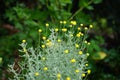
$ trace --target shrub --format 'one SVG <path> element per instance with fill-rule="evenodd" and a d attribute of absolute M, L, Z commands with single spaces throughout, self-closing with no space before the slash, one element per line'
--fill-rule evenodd
<path fill-rule="evenodd" d="M 83 80 L 81 79 L 86 78 L 87 75 L 91 73 L 91 70 L 89 70 L 87 58 L 89 55 L 89 53 L 87 53 L 87 46 L 91 44 L 90 43 L 86 41 L 87 36 L 86 33 L 88 32 L 89 28 L 83 26 L 83 24 L 78 25 L 76 21 L 72 21 L 69 23 L 68 23 L 65 21 L 60 21 L 60 25 L 62 25 L 59 29 L 57 28 L 50 29 L 50 33 L 51 32 L 48 38 L 44 37 L 42 37 L 43 40 L 40 39 L 39 44 L 39 45 L 41 45 L 36 48 L 32 48 L 34 47 L 27 48 L 27 43 L 24 39 L 20 45 L 22 48 L 23 49 L 19 50 L 21 52 L 26 53 L 22 55 L 23 59 L 23 61 L 19 62 L 19 68 L 14 69 L 15 64 L 11 65 L 9 65 L 9 70 L 13 75 L 10 80 L 49 80 Z M 42 32 L 42 30 L 40 29 L 38 31 L 40 35 Z M 51 25 L 47 24 L 46 23 L 46 27 L 48 27 Z M 72 32 L 75 30 L 77 32 Z M 92 27 L 92 25 L 89 26 Z M 80 26 L 82 27 L 79 27 Z M 40 36 L 41 38 L 41 35 Z"/>

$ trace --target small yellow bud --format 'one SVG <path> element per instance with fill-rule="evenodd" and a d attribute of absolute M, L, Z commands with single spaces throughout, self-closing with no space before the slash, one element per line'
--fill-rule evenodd
<path fill-rule="evenodd" d="M 83 29 L 88 30 L 88 28 L 86 27 Z"/>
<path fill-rule="evenodd" d="M 89 25 L 90 28 L 93 28 L 93 25 Z"/>
<path fill-rule="evenodd" d="M 60 21 L 60 24 L 64 23 L 62 22 L 64 21 Z"/>
<path fill-rule="evenodd" d="M 84 64 L 87 66 L 88 66 L 88 64 Z"/>
<path fill-rule="evenodd" d="M 79 51 L 79 54 L 82 55 L 84 53 L 81 51 Z"/>
<path fill-rule="evenodd" d="M 42 31 L 43 30 L 39 29 L 38 32 L 41 33 Z"/>
<path fill-rule="evenodd" d="M 87 44 L 87 41 L 86 40 L 83 42 Z"/>
<path fill-rule="evenodd" d="M 69 53 L 69 50 L 65 50 L 64 53 L 67 53 L 65 54 Z"/>
<path fill-rule="evenodd" d="M 68 22 L 64 21 L 62 22 L 65 24 Z"/>
<path fill-rule="evenodd" d="M 49 25 L 48 23 L 45 24 L 47 28 Z"/>
<path fill-rule="evenodd" d="M 61 78 L 61 74 L 59 72 L 57 75 L 57 78 Z"/>
<path fill-rule="evenodd" d="M 82 77 L 85 77 L 85 74 L 83 72 Z"/>
<path fill-rule="evenodd" d="M 26 41 L 27 40 L 22 40 L 22 43 L 25 43 Z"/>
<path fill-rule="evenodd" d="M 69 77 L 67 77 L 66 80 L 71 80 L 71 78 Z"/>
<path fill-rule="evenodd" d="M 79 73 L 79 70 L 77 69 L 74 71 L 77 73 Z"/>
<path fill-rule="evenodd" d="M 80 24 L 80 26 L 83 26 L 83 24 Z"/>
<path fill-rule="evenodd" d="M 87 70 L 87 73 L 90 74 L 91 72 L 91 70 Z"/>
<path fill-rule="evenodd" d="M 46 37 L 44 36 L 41 38 L 44 40 L 46 40 Z"/>
<path fill-rule="evenodd" d="M 59 29 L 57 28 L 55 28 L 55 30 L 57 33 Z"/>
<path fill-rule="evenodd" d="M 92 43 L 88 42 L 88 46 L 89 45 Z"/>
<path fill-rule="evenodd" d="M 46 71 L 49 69 L 46 67 L 45 66 L 43 70 Z"/>
<path fill-rule="evenodd" d="M 75 63 L 77 61 L 75 59 L 71 59 L 70 61 L 71 63 Z"/>
<path fill-rule="evenodd" d="M 79 28 L 78 26 L 78 30 L 81 30 L 80 26 Z"/>
<path fill-rule="evenodd" d="M 79 48 L 79 45 L 77 44 L 74 45 L 76 46 L 74 47 Z"/>
<path fill-rule="evenodd" d="M 76 21 L 72 21 L 70 22 L 72 25 L 76 25 L 78 23 Z"/>
<path fill-rule="evenodd" d="M 37 72 L 36 71 L 35 76 L 39 76 L 39 73 Z"/>
<path fill-rule="evenodd" d="M 23 52 L 25 52 L 26 54 L 27 50 L 26 48 L 25 48 L 23 48 Z"/>
<path fill-rule="evenodd" d="M 60 43 L 62 41 L 59 39 L 56 41 Z"/>
<path fill-rule="evenodd" d="M 80 36 L 79 32 L 76 36 L 79 37 L 80 37 Z"/>
<path fill-rule="evenodd" d="M 71 28 L 74 26 L 70 25 L 68 26 Z"/>
<path fill-rule="evenodd" d="M 45 45 L 41 45 L 42 48 L 45 48 Z"/>
<path fill-rule="evenodd" d="M 86 53 L 87 56 L 89 56 L 89 53 Z"/>
<path fill-rule="evenodd" d="M 63 28 L 62 31 L 65 32 L 68 30 L 65 28 Z"/>
<path fill-rule="evenodd" d="M 46 58 L 44 57 L 42 57 L 43 62 Z"/>
<path fill-rule="evenodd" d="M 73 37 L 73 34 L 70 34 L 70 37 Z"/>

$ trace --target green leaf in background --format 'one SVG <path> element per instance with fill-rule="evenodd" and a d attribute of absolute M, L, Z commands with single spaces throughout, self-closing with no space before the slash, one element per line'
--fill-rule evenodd
<path fill-rule="evenodd" d="M 86 7 L 88 10 L 93 10 L 94 9 L 93 6 L 90 5 Z"/>
<path fill-rule="evenodd" d="M 95 0 L 93 1 L 95 5 L 96 4 L 103 2 L 102 1 L 102 0 Z"/>

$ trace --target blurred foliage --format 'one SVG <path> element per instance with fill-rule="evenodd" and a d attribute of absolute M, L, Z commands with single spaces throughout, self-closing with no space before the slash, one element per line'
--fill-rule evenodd
<path fill-rule="evenodd" d="M 120 28 L 118 27 L 120 22 L 119 17 L 118 19 L 120 10 L 114 5 L 118 5 L 120 4 L 119 0 L 115 0 L 117 1 L 115 2 L 111 0 L 60 0 L 0 0 L 0 11 L 1 9 L 0 16 L 0 47 L 0 60 L 2 61 L 0 64 L 0 75 L 1 78 L 6 77 L 8 77 L 4 75 L 8 73 L 6 71 L 7 65 L 8 63 L 12 63 L 16 61 L 16 59 L 19 59 L 18 54 L 18 45 L 21 41 L 22 39 L 26 39 L 27 41 L 30 45 L 29 46 L 37 44 L 39 39 L 38 38 L 38 34 L 37 30 L 40 28 L 44 31 L 48 31 L 44 28 L 46 23 L 51 23 L 50 27 L 52 26 L 60 28 L 59 27 L 59 23 L 58 26 L 54 26 L 54 23 L 58 22 L 61 20 L 67 20 L 67 21 L 71 20 L 75 20 L 79 22 L 87 25 L 92 24 L 94 25 L 94 29 L 89 32 L 90 37 L 89 41 L 91 42 L 90 48 L 88 50 L 91 54 L 89 61 L 90 61 L 90 65 L 93 70 L 93 73 L 89 76 L 93 76 L 89 78 L 95 80 L 106 80 L 115 80 L 118 78 L 120 78 L 119 73 L 119 69 L 120 65 L 117 63 L 120 61 L 119 56 L 120 58 L 120 48 L 119 43 L 120 45 L 119 38 L 120 32 L 119 30 Z M 48 36 L 49 32 L 48 32 L 41 34 L 44 36 Z M 110 70 L 105 70 L 108 69 Z"/>

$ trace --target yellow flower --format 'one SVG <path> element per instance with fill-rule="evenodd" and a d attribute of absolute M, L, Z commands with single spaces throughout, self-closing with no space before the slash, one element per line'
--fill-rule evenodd
<path fill-rule="evenodd" d="M 88 30 L 88 28 L 86 27 L 83 29 Z"/>
<path fill-rule="evenodd" d="M 44 67 L 43 70 L 46 71 L 49 69 L 46 67 Z"/>
<path fill-rule="evenodd" d="M 80 24 L 80 26 L 83 26 L 83 24 Z"/>
<path fill-rule="evenodd" d="M 45 24 L 47 28 L 49 25 L 48 23 Z"/>
<path fill-rule="evenodd" d="M 93 25 L 89 25 L 90 28 L 93 28 Z"/>
<path fill-rule="evenodd" d="M 61 78 L 61 74 L 59 72 L 57 75 L 57 78 Z"/>
<path fill-rule="evenodd" d="M 88 64 L 84 64 L 87 66 L 88 66 Z"/>
<path fill-rule="evenodd" d="M 84 53 L 81 51 L 79 51 L 79 54 L 82 55 Z"/>
<path fill-rule="evenodd" d="M 46 37 L 44 36 L 41 38 L 44 40 L 46 40 Z"/>
<path fill-rule="evenodd" d="M 59 39 L 56 41 L 60 43 L 62 41 Z"/>
<path fill-rule="evenodd" d="M 50 42 L 49 38 L 48 40 L 47 38 L 47 42 Z"/>
<path fill-rule="evenodd" d="M 38 32 L 41 33 L 42 31 L 43 30 L 39 29 Z"/>
<path fill-rule="evenodd" d="M 71 80 L 71 78 L 69 77 L 67 77 L 66 80 Z"/>
<path fill-rule="evenodd" d="M 87 56 L 89 56 L 89 53 L 86 53 Z"/>
<path fill-rule="evenodd" d="M 85 74 L 83 72 L 82 77 L 85 77 Z"/>
<path fill-rule="evenodd" d="M 76 21 L 72 21 L 70 22 L 72 25 L 76 25 L 78 23 Z"/>
<path fill-rule="evenodd" d="M 78 30 L 81 30 L 80 26 L 79 28 L 78 26 Z"/>
<path fill-rule="evenodd" d="M 68 22 L 64 21 L 62 22 L 65 24 Z"/>
<path fill-rule="evenodd" d="M 42 57 L 43 62 L 46 58 L 44 57 Z"/>
<path fill-rule="evenodd" d="M 45 45 L 41 45 L 42 48 L 45 48 Z"/>
<path fill-rule="evenodd" d="M 71 59 L 70 61 L 71 63 L 75 63 L 77 61 L 75 59 Z"/>
<path fill-rule="evenodd" d="M 27 40 L 22 40 L 22 43 L 25 43 L 26 41 Z"/>
<path fill-rule="evenodd" d="M 87 70 L 87 73 L 90 74 L 91 72 L 91 70 Z"/>
<path fill-rule="evenodd" d="M 87 44 L 87 41 L 86 40 L 83 42 Z"/>
<path fill-rule="evenodd" d="M 60 24 L 64 23 L 62 22 L 64 21 L 60 21 Z"/>
<path fill-rule="evenodd" d="M 45 44 L 48 46 L 52 46 L 53 45 L 51 41 L 50 41 Z"/>
<path fill-rule="evenodd" d="M 64 53 L 67 53 L 65 54 L 69 53 L 69 50 L 65 50 Z"/>
<path fill-rule="evenodd" d="M 74 45 L 76 46 L 74 47 L 79 48 L 79 45 L 77 44 Z"/>
<path fill-rule="evenodd" d="M 88 42 L 88 46 L 89 45 L 92 43 Z"/>
<path fill-rule="evenodd" d="M 39 73 L 37 72 L 36 71 L 35 76 L 39 76 Z"/>
<path fill-rule="evenodd" d="M 55 30 L 57 33 L 59 29 L 57 28 L 55 28 Z"/>
<path fill-rule="evenodd" d="M 80 37 L 80 36 L 79 32 L 76 36 L 79 37 Z"/>
<path fill-rule="evenodd" d="M 66 28 L 62 28 L 62 31 L 65 32 L 68 30 Z"/>
<path fill-rule="evenodd" d="M 77 69 L 74 71 L 77 73 L 79 73 L 79 70 Z"/>

